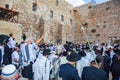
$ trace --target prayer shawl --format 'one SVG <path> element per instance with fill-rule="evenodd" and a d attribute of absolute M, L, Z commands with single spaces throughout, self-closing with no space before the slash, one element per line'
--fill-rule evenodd
<path fill-rule="evenodd" d="M 54 66 L 54 75 L 55 73 L 54 77 L 55 75 L 55 80 L 62 80 L 59 76 L 59 69 L 60 65 L 65 64 L 68 62 L 65 56 L 61 57 L 60 57 L 55 61 Z"/>
<path fill-rule="evenodd" d="M 52 66 L 51 75 L 50 73 L 50 78 L 55 78 L 54 73 L 54 66 L 53 66 L 58 57 L 58 56 L 52 53 L 52 55 L 51 53 L 48 58 L 50 61 Z"/>
<path fill-rule="evenodd" d="M 33 65 L 34 79 L 35 80 L 49 80 L 49 76 L 51 68 L 50 62 L 44 55 L 43 57 L 39 58 L 38 57 L 36 61 Z"/>
<path fill-rule="evenodd" d="M 64 51 L 64 49 L 63 45 L 58 45 L 57 44 L 56 49 L 57 54 L 59 54 Z"/>
<path fill-rule="evenodd" d="M 58 56 L 54 54 L 50 54 L 48 58 L 50 61 L 52 65 L 53 65 L 55 61 L 58 57 Z"/>
<path fill-rule="evenodd" d="M 35 50 L 32 44 L 28 44 L 28 45 L 27 44 L 23 44 L 22 47 L 22 51 L 21 49 L 22 53 L 22 60 L 23 66 L 27 66 L 31 63 L 29 62 L 34 62 L 34 61 L 36 57 Z M 26 47 L 27 45 L 28 47 Z M 28 56 L 28 54 L 29 54 L 29 55 Z M 28 59 L 28 57 L 29 57 L 29 58 Z"/>
<path fill-rule="evenodd" d="M 110 55 L 111 61 L 112 59 L 115 54 L 113 50 L 111 52 L 110 50 Z"/>
<path fill-rule="evenodd" d="M 89 66 L 91 61 L 94 60 L 94 59 L 96 56 L 94 52 L 93 53 L 87 52 L 89 51 L 85 51 L 86 55 L 86 56 L 81 58 L 81 60 L 77 61 L 76 67 L 78 71 L 79 76 L 80 78 L 84 67 Z"/>
<path fill-rule="evenodd" d="M 4 47 L 2 46 L 0 46 L 1 54 L 2 59 L 1 57 L 1 63 L 3 63 L 3 59 L 4 53 Z"/>
<path fill-rule="evenodd" d="M 87 57 L 82 57 L 78 62 L 77 60 L 76 67 L 78 71 L 79 77 L 81 77 L 82 73 L 84 67 L 89 66 L 90 63 L 88 59 L 85 58 Z"/>
<path fill-rule="evenodd" d="M 86 56 L 85 55 L 86 59 L 90 60 L 89 61 L 89 63 L 96 58 L 96 55 L 94 51 L 90 52 L 86 52 L 85 50 Z"/>
<path fill-rule="evenodd" d="M 106 50 L 105 46 L 102 47 L 103 51 L 102 52 L 102 56 L 105 56 L 105 52 Z"/>

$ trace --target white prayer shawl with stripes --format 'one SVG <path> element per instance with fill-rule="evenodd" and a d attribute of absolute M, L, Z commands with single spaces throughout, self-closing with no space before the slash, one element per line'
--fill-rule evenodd
<path fill-rule="evenodd" d="M 77 60 L 76 67 L 78 71 L 79 77 L 81 77 L 82 73 L 84 67 L 89 66 L 90 66 L 90 62 L 86 57 L 82 57 L 78 62 Z"/>
<path fill-rule="evenodd" d="M 2 55 L 1 57 L 2 57 L 1 63 L 3 63 L 3 59 L 4 53 L 4 47 L 2 46 L 0 46 L 1 51 Z"/>
<path fill-rule="evenodd" d="M 23 66 L 27 66 L 31 63 L 29 62 L 34 62 L 34 61 L 36 57 L 35 49 L 33 45 L 32 44 L 28 44 L 29 55 L 29 60 L 27 60 L 27 55 L 28 53 L 26 53 L 26 49 L 24 48 L 28 45 L 26 43 L 22 45 L 22 60 Z M 37 51 L 37 50 L 36 49 L 36 51 Z"/>
<path fill-rule="evenodd" d="M 40 58 L 37 58 L 36 62 L 33 64 L 34 80 L 49 80 L 49 77 L 51 68 L 50 61 L 44 56 Z"/>

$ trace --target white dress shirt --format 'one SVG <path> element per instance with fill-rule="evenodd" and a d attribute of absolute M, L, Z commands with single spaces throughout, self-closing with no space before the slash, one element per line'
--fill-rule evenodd
<path fill-rule="evenodd" d="M 12 64 L 17 65 L 18 67 L 19 63 L 19 53 L 16 51 L 13 52 L 11 58 L 12 56 Z M 14 59 L 16 58 L 18 62 L 15 62 Z"/>
<path fill-rule="evenodd" d="M 12 37 L 9 38 L 10 46 L 8 47 L 13 48 L 14 48 L 16 44 L 14 43 L 16 43 L 13 39 Z"/>

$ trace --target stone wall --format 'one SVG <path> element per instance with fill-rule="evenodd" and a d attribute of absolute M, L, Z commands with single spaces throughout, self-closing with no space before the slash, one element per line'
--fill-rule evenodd
<path fill-rule="evenodd" d="M 14 23 L 3 21 L 0 20 L 0 36 L 2 34 L 10 36 L 8 35 L 11 33 L 15 34 L 13 35 L 15 39 L 15 41 L 20 43 L 22 40 L 22 27 L 24 27 L 20 24 Z"/>
<path fill-rule="evenodd" d="M 75 41 L 77 43 L 81 43 L 85 42 L 84 35 L 81 34 L 83 34 L 81 28 L 83 25 L 81 24 L 86 24 L 87 25 L 86 21 L 87 21 L 89 15 L 90 9 L 87 7 L 92 5 L 89 3 L 78 7 L 76 7 L 74 8 L 74 12 L 75 22 L 75 28 L 76 26 L 75 30 L 76 34 Z"/>
<path fill-rule="evenodd" d="M 85 38 L 82 36 L 84 36 L 80 29 L 81 26 L 84 26 L 81 24 L 84 24 L 85 30 L 89 38 L 90 42 L 94 42 L 98 43 L 107 42 L 111 40 L 113 40 L 119 38 L 120 38 L 120 16 L 118 15 L 120 15 L 119 11 L 120 13 L 120 1 L 118 0 L 112 0 L 114 1 L 109 1 L 101 4 L 95 5 L 86 4 L 86 5 L 79 7 L 75 8 L 76 12 L 74 12 L 76 23 L 76 28 L 79 30 L 77 34 L 76 35 L 80 37 L 75 40 L 77 42 L 85 42 Z"/>
<path fill-rule="evenodd" d="M 30 38 L 34 40 L 38 38 L 42 35 L 44 34 L 45 38 L 44 37 L 44 42 L 48 43 L 49 42 L 55 42 L 57 38 L 61 39 L 64 44 L 66 40 L 70 41 L 74 41 L 74 23 L 73 8 L 72 6 L 65 1 L 63 0 L 2 0 L 0 6 L 5 7 L 4 5 L 9 3 L 10 7 L 9 9 L 12 9 L 19 12 L 19 23 L 23 25 L 21 26 L 25 26 L 24 27 L 22 31 L 24 33 Z M 37 6 L 37 7 L 36 11 L 33 11 L 32 8 L 34 2 Z M 61 21 L 61 15 L 65 16 L 64 17 L 64 21 Z M 51 11 L 53 11 L 53 18 L 51 18 Z"/>
<path fill-rule="evenodd" d="M 1 7 L 5 7 L 5 4 L 9 4 L 9 9 L 11 9 L 19 12 L 19 21 L 18 23 L 25 27 L 22 28 L 22 33 L 24 33 L 30 38 L 33 40 L 35 40 L 41 36 L 41 35 L 45 35 L 44 42 L 48 43 L 51 42 L 55 43 L 56 39 L 61 39 L 63 44 L 66 41 L 72 41 L 78 43 L 85 43 L 85 39 L 83 33 L 81 29 L 82 26 L 84 26 L 86 32 L 89 38 L 90 42 L 99 42 L 99 43 L 103 42 L 107 42 L 115 39 L 120 38 L 120 14 L 120 1 L 118 0 L 112 0 L 101 4 L 95 5 L 94 5 L 91 3 L 86 4 L 82 6 L 76 7 L 73 10 L 73 7 L 64 0 L 1 0 L 0 5 Z M 37 5 L 36 6 L 36 10 L 34 12 L 32 9 L 33 4 Z M 65 19 L 61 19 L 62 16 Z"/>

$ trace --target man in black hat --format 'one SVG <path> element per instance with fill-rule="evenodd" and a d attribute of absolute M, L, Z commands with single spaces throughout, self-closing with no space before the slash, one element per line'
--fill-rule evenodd
<path fill-rule="evenodd" d="M 69 61 L 69 62 L 60 66 L 59 76 L 63 79 L 61 80 L 81 80 L 76 69 L 75 69 L 73 65 L 77 62 L 76 61 L 80 60 L 81 57 L 76 54 L 76 53 L 72 51 L 73 52 L 68 52 L 67 60 Z"/>
<path fill-rule="evenodd" d="M 37 58 L 34 64 L 33 65 L 34 79 L 35 80 L 49 80 L 50 73 L 51 67 L 50 60 L 48 60 L 48 56 L 50 55 L 50 49 L 45 49 L 43 52 L 43 56 L 41 58 Z"/>
<path fill-rule="evenodd" d="M 10 43 L 8 39 L 5 41 L 6 43 L 4 47 L 4 53 L 3 64 L 8 65 L 6 64 L 11 64 L 12 62 L 11 57 L 12 51 L 9 47 Z"/>
<path fill-rule="evenodd" d="M 96 59 L 96 62 L 95 60 L 91 61 L 91 65 L 90 63 L 91 66 L 85 67 L 83 69 L 82 76 L 82 80 L 108 80 L 107 77 L 107 75 L 103 70 L 99 69 L 101 66 L 101 60 L 100 59 Z M 97 61 L 98 64 L 96 64 Z"/>
<path fill-rule="evenodd" d="M 112 80 L 120 80 L 120 50 L 117 50 L 116 53 L 117 61 L 113 64 L 112 65 L 112 70 L 111 68 L 112 75 L 112 77 L 113 75 Z"/>

